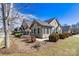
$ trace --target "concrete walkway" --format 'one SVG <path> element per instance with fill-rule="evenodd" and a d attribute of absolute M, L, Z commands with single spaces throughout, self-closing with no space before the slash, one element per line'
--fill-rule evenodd
<path fill-rule="evenodd" d="M 42 38 L 36 38 L 37 41 L 42 41 L 50 39 L 49 38 L 45 38 L 41 39 Z"/>
<path fill-rule="evenodd" d="M 37 38 L 35 39 L 38 41 L 50 40 L 48 39 L 50 38 L 43 38 L 45 39 Z M 79 37 L 79 34 L 75 35 L 72 36 L 74 37 Z"/>

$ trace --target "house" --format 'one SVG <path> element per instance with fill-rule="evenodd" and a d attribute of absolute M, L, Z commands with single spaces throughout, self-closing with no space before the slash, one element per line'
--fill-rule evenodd
<path fill-rule="evenodd" d="M 70 30 L 72 33 L 79 34 L 79 23 L 75 24 L 73 24 L 70 28 Z"/>
<path fill-rule="evenodd" d="M 49 23 L 47 24 L 50 24 L 52 27 L 53 25 L 52 32 L 62 33 L 62 28 L 60 24 L 56 18 L 52 18 L 48 20 L 45 21 Z"/>
<path fill-rule="evenodd" d="M 23 33 L 27 35 L 31 33 L 31 31 L 30 27 L 32 23 L 32 21 L 24 19 L 23 20 L 22 24 L 20 28 L 20 29 Z"/>
<path fill-rule="evenodd" d="M 63 33 L 66 32 L 68 33 L 71 32 L 71 28 L 70 30 L 71 26 L 67 25 L 63 25 L 65 26 L 62 26 L 62 31 Z"/>
<path fill-rule="evenodd" d="M 23 33 L 23 34 L 27 35 L 30 34 L 28 35 L 33 35 L 40 38 L 45 38 L 49 37 L 50 34 L 54 32 L 62 33 L 62 29 L 60 24 L 59 23 L 57 19 L 50 19 L 47 21 L 42 21 L 35 19 L 33 19 L 33 21 L 28 20 L 24 19 L 23 20 L 22 24 L 20 28 Z"/>
<path fill-rule="evenodd" d="M 31 27 L 31 33 L 35 35 L 36 37 L 45 38 L 49 37 L 49 36 L 52 32 L 51 33 L 52 27 L 52 26 L 46 22 L 38 20 L 34 20 L 32 23 L 30 29 Z"/>
<path fill-rule="evenodd" d="M 73 33 L 79 34 L 79 23 L 76 24 L 68 25 L 66 25 L 62 26 L 62 32 Z"/>

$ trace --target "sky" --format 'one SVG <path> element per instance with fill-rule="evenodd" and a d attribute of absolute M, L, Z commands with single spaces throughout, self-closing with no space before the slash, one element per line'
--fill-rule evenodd
<path fill-rule="evenodd" d="M 21 3 L 15 5 L 16 8 L 21 8 L 22 6 L 22 9 L 20 11 L 21 13 L 26 14 L 30 14 L 40 18 L 42 20 L 48 20 L 48 19 L 56 17 L 60 23 L 61 25 L 68 24 L 68 25 L 75 24 L 78 22 L 79 22 L 79 4 L 74 3 L 76 4 L 72 3 L 38 3 L 24 4 L 19 4 Z M 27 8 L 27 6 L 28 6 L 28 7 Z"/>

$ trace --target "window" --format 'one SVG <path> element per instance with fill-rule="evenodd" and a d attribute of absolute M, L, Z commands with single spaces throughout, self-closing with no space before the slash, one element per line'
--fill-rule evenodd
<path fill-rule="evenodd" d="M 45 28 L 43 30 L 45 35 Z"/>
<path fill-rule="evenodd" d="M 49 29 L 49 33 L 51 34 L 51 29 Z"/>
<path fill-rule="evenodd" d="M 45 34 L 47 34 L 47 28 L 45 28 Z"/>
<path fill-rule="evenodd" d="M 36 34 L 36 29 L 34 27 L 34 34 Z"/>
<path fill-rule="evenodd" d="M 38 28 L 38 35 L 40 32 L 40 28 Z"/>
<path fill-rule="evenodd" d="M 49 34 L 49 28 L 47 28 L 47 34 Z"/>
<path fill-rule="evenodd" d="M 32 28 L 31 33 L 33 33 L 33 29 Z"/>

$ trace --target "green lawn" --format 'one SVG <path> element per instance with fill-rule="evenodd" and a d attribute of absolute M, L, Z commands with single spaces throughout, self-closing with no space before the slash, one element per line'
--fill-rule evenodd
<path fill-rule="evenodd" d="M 72 55 L 76 56 L 74 55 L 79 55 L 79 37 L 77 37 L 73 36 L 73 37 L 66 38 L 65 40 L 60 40 L 55 44 L 48 47 L 48 48 L 41 51 L 37 51 L 29 54 L 9 54 L 12 55 L 23 55 L 27 56 L 25 55 L 30 56 L 28 55 L 33 56 L 31 55 L 36 56 L 38 56 L 36 55 L 41 56 L 56 56 L 54 55 L 58 56 L 61 55 L 61 56 L 65 55 L 72 56 L 70 55 L 74 56 Z M 78 34 L 78 36 L 79 36 L 79 35 Z"/>

